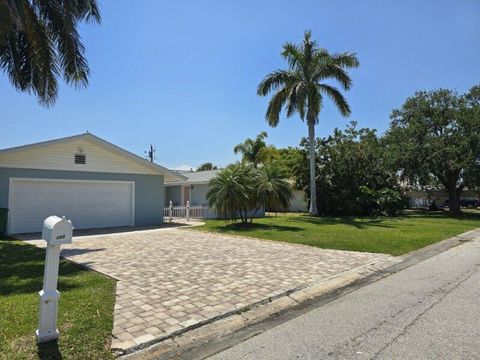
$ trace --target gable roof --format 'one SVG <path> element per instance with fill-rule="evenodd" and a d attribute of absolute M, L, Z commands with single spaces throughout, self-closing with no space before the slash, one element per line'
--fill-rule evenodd
<path fill-rule="evenodd" d="M 192 184 L 207 184 L 222 170 L 218 169 L 216 170 L 201 171 L 191 172 L 181 172 L 181 175 L 187 179 L 183 181 L 166 182 L 165 185 Z"/>
<path fill-rule="evenodd" d="M 178 173 L 162 166 L 151 162 L 139 156 L 90 133 L 87 133 L 41 142 L 3 149 L 0 149 L 0 155 L 35 149 L 57 144 L 65 143 L 77 140 L 84 140 L 90 142 L 107 150 L 122 156 L 131 161 L 151 170 L 160 175 L 165 175 L 165 181 L 182 181 L 186 179 L 185 177 Z"/>

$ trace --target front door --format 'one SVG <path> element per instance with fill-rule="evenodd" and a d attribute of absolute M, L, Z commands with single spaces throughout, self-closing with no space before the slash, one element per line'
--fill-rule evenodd
<path fill-rule="evenodd" d="M 184 187 L 184 201 L 183 205 L 185 205 L 188 203 L 186 202 L 190 200 L 190 187 Z"/>

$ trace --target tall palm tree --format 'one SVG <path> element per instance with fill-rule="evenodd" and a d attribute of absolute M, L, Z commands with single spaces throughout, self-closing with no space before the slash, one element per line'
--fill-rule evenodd
<path fill-rule="evenodd" d="M 8 76 L 13 86 L 19 90 L 35 94 L 42 105 L 49 106 L 54 103 L 58 95 L 58 77 L 62 76 L 68 84 L 72 84 L 76 86 L 84 86 L 88 85 L 89 68 L 84 53 L 85 48 L 81 41 L 77 28 L 78 23 L 82 21 L 100 23 L 100 15 L 96 0 L 0 0 L 0 67 Z"/>
<path fill-rule="evenodd" d="M 266 112 L 266 120 L 271 127 L 276 127 L 279 122 L 280 114 L 285 108 L 287 118 L 297 113 L 302 121 L 306 120 L 308 127 L 310 174 L 310 207 L 309 214 L 318 215 L 316 199 L 315 152 L 315 126 L 319 120 L 319 115 L 323 105 L 323 100 L 325 95 L 331 99 L 343 116 L 348 116 L 351 111 L 348 103 L 340 91 L 335 87 L 323 81 L 331 79 L 338 81 L 344 90 L 350 89 L 352 82 L 350 77 L 346 71 L 346 69 L 359 67 L 359 62 L 355 53 L 346 52 L 331 54 L 325 49 L 318 47 L 315 41 L 311 40 L 311 31 L 305 31 L 303 44 L 284 43 L 282 55 L 288 62 L 288 70 L 277 70 L 267 75 L 258 86 L 257 95 L 264 96 L 274 91 Z"/>
<path fill-rule="evenodd" d="M 250 163 L 256 168 L 258 167 L 258 164 L 262 162 L 261 155 L 262 157 L 262 152 L 267 146 L 264 139 L 268 136 L 266 132 L 262 132 L 257 135 L 255 139 L 248 138 L 242 143 L 236 145 L 233 150 L 235 154 L 242 153 L 242 161 Z"/>

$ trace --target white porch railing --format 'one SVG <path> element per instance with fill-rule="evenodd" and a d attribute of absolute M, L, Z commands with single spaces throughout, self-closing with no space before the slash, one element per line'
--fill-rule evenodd
<path fill-rule="evenodd" d="M 175 219 L 184 219 L 187 221 L 194 220 L 198 220 L 210 218 L 216 218 L 217 216 L 215 211 L 211 210 L 208 206 L 204 205 L 195 205 L 191 206 L 187 200 L 187 206 L 182 206 L 178 205 L 174 206 L 173 205 L 171 200 L 169 206 L 164 207 L 164 220 L 171 222 Z"/>

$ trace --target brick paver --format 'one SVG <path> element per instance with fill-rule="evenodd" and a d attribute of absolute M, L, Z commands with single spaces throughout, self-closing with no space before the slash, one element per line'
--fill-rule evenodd
<path fill-rule="evenodd" d="M 372 263 L 389 260 L 389 255 L 319 249 L 312 247 L 238 237 L 181 229 L 158 229 L 103 235 L 97 235 L 75 238 L 74 243 L 63 247 L 62 256 L 118 279 L 115 309 L 112 347 L 124 349 L 150 341 L 231 311 L 299 287 L 323 280 L 339 273 Z M 44 244 L 33 241 L 38 245 Z"/>

